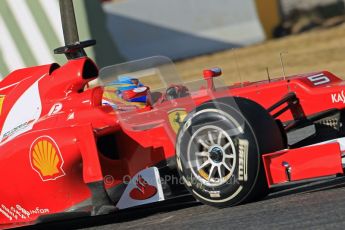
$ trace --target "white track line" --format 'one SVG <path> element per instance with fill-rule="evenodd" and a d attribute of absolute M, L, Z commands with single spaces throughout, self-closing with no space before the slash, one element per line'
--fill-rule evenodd
<path fill-rule="evenodd" d="M 55 32 L 55 34 L 57 37 L 60 43 L 59 45 L 62 46 L 64 43 L 63 33 L 62 28 L 61 21 L 60 10 L 58 2 L 58 0 L 39 0 L 39 1 L 42 6 L 52 27 Z"/>
<path fill-rule="evenodd" d="M 18 68 L 22 68 L 25 67 L 24 61 L 23 60 L 13 40 L 11 35 L 6 26 L 0 14 L 0 44 L 1 54 L 3 57 L 5 63 L 10 71 L 12 71 Z"/>
<path fill-rule="evenodd" d="M 26 0 L 7 0 L 11 10 L 13 13 L 18 24 L 24 35 L 35 58 L 39 64 L 49 63 L 50 62 L 54 62 L 54 60 L 50 50 L 41 33 L 27 5 Z"/>

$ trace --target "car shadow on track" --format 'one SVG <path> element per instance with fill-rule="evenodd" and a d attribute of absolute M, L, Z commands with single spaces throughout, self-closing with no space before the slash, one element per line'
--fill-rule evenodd
<path fill-rule="evenodd" d="M 133 208 L 116 212 L 111 214 L 99 216 L 89 216 L 77 217 L 75 216 L 68 220 L 57 220 L 45 223 L 42 223 L 31 226 L 22 227 L 17 229 L 47 229 L 51 230 L 56 229 L 76 229 L 99 226 L 110 224 L 120 223 L 129 221 L 136 220 L 150 216 L 158 213 L 165 212 L 169 212 L 188 208 L 202 204 L 196 201 L 191 195 L 187 195 L 165 202 L 163 202 L 152 205 Z"/>
<path fill-rule="evenodd" d="M 316 180 L 297 183 L 294 184 L 284 185 L 271 189 L 271 193 L 265 200 L 276 198 L 293 194 L 306 193 L 311 193 L 326 190 L 334 189 L 338 188 L 345 187 L 345 176 L 340 176 L 342 177 L 331 177 L 320 180 Z"/>
<path fill-rule="evenodd" d="M 34 225 L 29 227 L 19 228 L 20 229 L 65 229 L 75 229 L 121 223 L 144 218 L 156 214 L 164 212 L 170 212 L 184 209 L 200 205 L 202 204 L 195 201 L 190 195 L 186 195 L 173 200 L 153 205 L 133 208 L 127 210 L 119 211 L 115 213 L 101 216 L 72 218 L 74 219 L 60 221 L 56 221 Z M 304 182 L 286 185 L 284 185 L 271 189 L 271 194 L 263 200 L 269 201 L 268 200 L 286 196 L 294 194 L 309 193 L 345 187 L 345 177 L 334 177 L 332 178 L 326 178 L 322 180 Z"/>

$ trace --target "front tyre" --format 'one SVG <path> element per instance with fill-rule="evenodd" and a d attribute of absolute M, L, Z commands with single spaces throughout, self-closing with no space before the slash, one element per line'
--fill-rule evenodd
<path fill-rule="evenodd" d="M 231 206 L 266 196 L 268 192 L 268 188 L 261 158 L 262 153 L 273 152 L 284 148 L 284 144 L 281 132 L 273 118 L 269 115 L 267 111 L 255 102 L 242 98 L 224 98 L 206 102 L 198 107 L 186 117 L 184 124 L 178 133 L 176 147 L 176 155 L 178 170 L 187 188 L 193 195 L 197 199 L 204 203 L 219 207 L 224 207 Z"/>

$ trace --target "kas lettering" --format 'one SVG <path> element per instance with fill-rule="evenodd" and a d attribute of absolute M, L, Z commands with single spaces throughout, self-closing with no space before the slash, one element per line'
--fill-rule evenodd
<path fill-rule="evenodd" d="M 337 94 L 333 94 L 331 95 L 332 99 L 332 103 L 338 103 L 340 102 L 345 103 L 345 97 L 343 89 L 342 92 Z"/>

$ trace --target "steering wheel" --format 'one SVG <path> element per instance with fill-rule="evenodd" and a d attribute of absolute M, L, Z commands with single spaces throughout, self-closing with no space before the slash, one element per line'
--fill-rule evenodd
<path fill-rule="evenodd" d="M 169 86 L 164 94 L 160 92 L 150 92 L 148 95 L 147 100 L 147 104 L 151 105 L 158 104 L 162 103 L 162 102 L 179 98 L 185 97 L 190 95 L 188 88 L 184 86 L 180 85 L 173 85 Z"/>
<path fill-rule="evenodd" d="M 180 85 L 172 85 L 166 90 L 165 99 L 167 100 L 171 100 L 188 96 L 190 95 L 188 88 L 184 86 Z"/>

